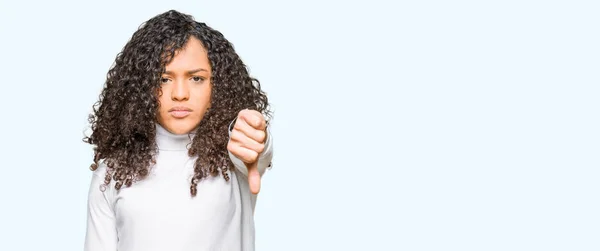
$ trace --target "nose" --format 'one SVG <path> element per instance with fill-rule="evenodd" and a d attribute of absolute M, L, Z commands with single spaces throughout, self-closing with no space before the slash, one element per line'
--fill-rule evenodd
<path fill-rule="evenodd" d="M 187 84 L 185 82 L 181 81 L 175 81 L 171 94 L 171 97 L 173 101 L 185 101 L 189 99 L 189 88 Z"/>

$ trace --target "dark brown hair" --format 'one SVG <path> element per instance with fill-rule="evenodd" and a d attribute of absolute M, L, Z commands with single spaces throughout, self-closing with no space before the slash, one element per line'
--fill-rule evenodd
<path fill-rule="evenodd" d="M 259 111 L 270 118 L 271 114 L 266 94 L 262 91 L 258 80 L 250 76 L 245 65 L 235 51 L 233 46 L 222 34 L 203 23 L 195 21 L 192 16 L 172 10 L 156 16 L 142 24 L 117 56 L 114 64 L 108 72 L 106 82 L 98 100 L 93 107 L 93 112 L 89 117 L 92 131 L 91 135 L 84 138 L 85 142 L 94 145 L 94 162 L 90 167 L 94 172 L 102 159 L 107 165 L 104 185 L 108 186 L 113 179 L 117 190 L 124 186 L 130 186 L 136 181 L 144 178 L 148 175 L 150 166 L 155 163 L 157 148 L 155 140 L 156 133 L 155 124 L 159 105 L 157 94 L 160 90 L 160 78 L 166 66 L 191 37 L 199 39 L 207 50 L 212 69 L 211 82 L 213 86 L 210 108 L 201 121 L 189 151 L 190 157 L 198 156 L 194 168 L 194 175 L 190 182 L 190 194 L 195 197 L 198 182 L 209 175 L 215 176 L 221 173 L 225 179 L 230 180 L 227 171 L 234 167 L 227 153 L 228 124 L 235 119 L 239 111 L 246 108 Z"/>

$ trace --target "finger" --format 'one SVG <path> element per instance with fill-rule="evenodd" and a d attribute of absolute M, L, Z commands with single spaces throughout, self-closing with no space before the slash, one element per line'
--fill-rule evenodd
<path fill-rule="evenodd" d="M 258 157 L 258 153 L 252 150 L 239 145 L 239 143 L 230 143 L 227 148 L 232 154 L 243 162 L 246 163 L 253 163 L 257 161 Z"/>
<path fill-rule="evenodd" d="M 250 188 L 250 190 L 253 194 L 257 194 L 260 192 L 261 180 L 260 173 L 258 172 L 257 163 L 259 162 L 255 162 L 247 165 L 248 173 L 248 180 Z"/>
<path fill-rule="evenodd" d="M 234 130 L 238 130 L 242 132 L 246 136 L 257 142 L 261 143 L 265 142 L 266 136 L 266 134 L 264 130 L 258 130 L 249 125 L 246 121 L 242 120 L 239 120 L 235 122 Z"/>
<path fill-rule="evenodd" d="M 266 122 L 263 115 L 259 112 L 254 110 L 245 109 L 247 110 L 242 110 L 239 115 L 247 124 L 256 129 L 260 130 L 264 130 L 266 127 Z"/>
<path fill-rule="evenodd" d="M 243 133 L 241 131 L 235 130 L 231 132 L 231 139 L 234 143 L 238 143 L 239 145 L 243 147 L 254 151 L 258 153 L 262 153 L 264 149 L 264 144 L 256 141 L 247 136 Z"/>

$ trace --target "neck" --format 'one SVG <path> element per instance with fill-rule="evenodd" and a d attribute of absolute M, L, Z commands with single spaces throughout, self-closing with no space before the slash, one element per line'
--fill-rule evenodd
<path fill-rule="evenodd" d="M 162 126 L 156 122 L 156 142 L 159 150 L 172 150 L 179 151 L 188 150 L 191 144 L 192 140 L 194 136 L 194 133 L 182 134 L 175 134 L 169 131 Z"/>

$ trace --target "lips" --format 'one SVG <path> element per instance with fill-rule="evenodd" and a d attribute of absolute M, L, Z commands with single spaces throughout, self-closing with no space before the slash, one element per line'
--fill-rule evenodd
<path fill-rule="evenodd" d="M 174 117 L 177 118 L 184 118 L 190 115 L 192 111 L 192 109 L 185 107 L 174 107 L 168 110 L 169 114 Z"/>

